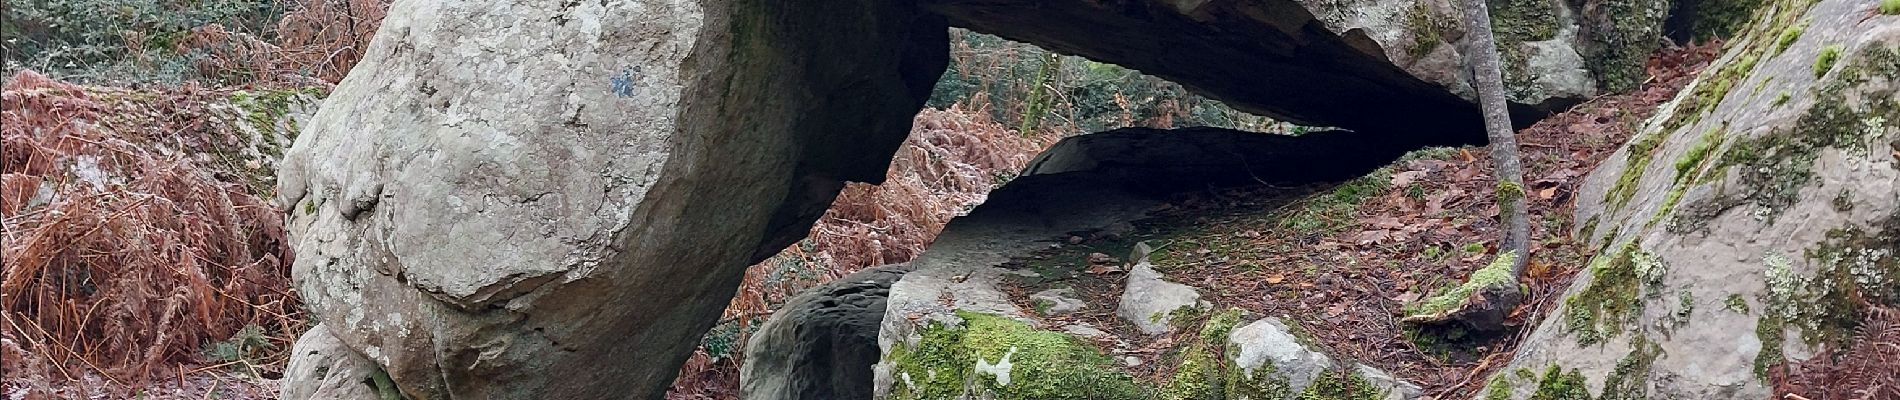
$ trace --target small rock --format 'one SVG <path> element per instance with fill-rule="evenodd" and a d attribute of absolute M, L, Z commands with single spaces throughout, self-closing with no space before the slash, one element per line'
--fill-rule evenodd
<path fill-rule="evenodd" d="M 1008 269 L 1003 273 L 1010 275 L 1018 276 L 1026 278 L 1041 278 L 1042 276 L 1040 273 L 1032 270 L 1020 269 Z"/>
<path fill-rule="evenodd" d="M 1084 238 L 1077 236 L 1072 235 L 1067 238 L 1067 242 L 1072 245 L 1081 244 L 1084 240 Z"/>
<path fill-rule="evenodd" d="M 1088 259 L 1089 263 L 1094 264 L 1116 264 L 1120 263 L 1120 260 L 1106 254 L 1097 252 L 1089 254 Z"/>
<path fill-rule="evenodd" d="M 1133 356 L 1125 356 L 1124 359 L 1124 364 L 1129 367 L 1137 367 L 1142 366 L 1143 362 L 1140 358 Z"/>
<path fill-rule="evenodd" d="M 1063 328 L 1064 332 L 1081 337 L 1097 337 L 1110 335 L 1106 332 L 1086 324 L 1075 324 L 1073 325 L 1068 325 Z"/>
<path fill-rule="evenodd" d="M 1149 263 L 1139 263 L 1128 274 L 1125 289 L 1120 299 L 1117 315 L 1133 323 L 1144 333 L 1151 335 L 1163 334 L 1172 329 L 1171 320 L 1177 309 L 1201 306 L 1200 296 L 1194 288 L 1181 284 L 1167 281 Z"/>
<path fill-rule="evenodd" d="M 1075 297 L 1074 289 L 1065 288 L 1044 290 L 1031 295 L 1030 298 L 1036 310 L 1046 315 L 1060 315 L 1074 312 L 1086 307 L 1086 303 Z"/>
<path fill-rule="evenodd" d="M 1282 321 L 1276 318 L 1268 318 L 1233 329 L 1227 338 L 1230 352 L 1233 364 L 1250 377 L 1257 372 L 1267 372 L 1261 367 L 1271 365 L 1270 373 L 1277 375 L 1274 379 L 1284 379 L 1292 392 L 1304 391 L 1324 374 L 1337 374 L 1341 365 L 1324 353 L 1301 342 Z M 1422 388 L 1398 379 L 1383 371 L 1361 364 L 1354 364 L 1351 368 L 1357 376 L 1387 394 L 1382 400 L 1402 400 L 1419 398 L 1422 394 Z"/>

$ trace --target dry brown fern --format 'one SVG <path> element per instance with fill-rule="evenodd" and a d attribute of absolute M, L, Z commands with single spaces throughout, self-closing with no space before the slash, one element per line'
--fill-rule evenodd
<path fill-rule="evenodd" d="M 1882 306 L 1866 305 L 1868 311 L 1854 338 L 1846 345 L 1844 351 L 1824 351 L 1809 360 L 1773 366 L 1770 372 L 1777 399 L 1798 397 L 1813 400 L 1875 400 L 1900 399 L 1900 309 Z"/>
<path fill-rule="evenodd" d="M 304 325 L 288 277 L 289 250 L 280 215 L 231 172 L 200 163 L 230 139 L 238 121 L 220 121 L 180 110 L 201 110 L 206 102 L 230 95 L 188 86 L 150 95 L 154 103 L 129 104 L 101 96 L 115 92 L 63 83 L 28 71 L 7 80 L 0 106 L 0 216 L 5 217 L 0 241 L 6 267 L 0 277 L 0 305 L 6 312 L 0 328 L 20 358 L 46 364 L 46 379 L 69 382 L 95 372 L 118 384 L 145 381 L 181 362 L 197 361 L 205 344 L 225 340 L 245 326 L 254 325 L 287 340 Z"/>

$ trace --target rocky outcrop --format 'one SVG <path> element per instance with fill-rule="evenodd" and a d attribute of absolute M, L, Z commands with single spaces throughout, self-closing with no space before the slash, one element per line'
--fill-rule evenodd
<path fill-rule="evenodd" d="M 1116 368 L 1118 362 L 1067 333 L 1036 328 L 1034 315 L 1012 303 L 1003 286 L 1017 274 L 1035 274 L 1000 267 L 1007 262 L 1048 246 L 1047 241 L 1073 231 L 1126 229 L 1125 221 L 1137 219 L 1160 200 L 1125 189 L 1115 180 L 1079 174 L 1021 176 L 992 194 L 986 202 L 966 216 L 953 220 L 927 251 L 911 263 L 916 269 L 893 286 L 877 341 L 884 357 L 875 368 L 877 398 L 910 399 L 968 398 L 985 395 L 1001 399 L 1074 398 L 1136 398 L 1139 388 L 1130 376 Z"/>
<path fill-rule="evenodd" d="M 732 294 L 745 266 L 802 237 L 847 180 L 878 182 L 946 62 L 946 24 L 902 1 L 832 2 L 823 7 L 764 1 L 524 2 L 520 1 L 406 0 L 395 4 L 365 58 L 338 87 L 293 145 L 281 169 L 279 188 L 297 256 L 293 272 L 298 291 L 329 334 L 385 369 L 403 393 L 414 398 L 657 398 Z M 317 383 L 292 379 L 293 387 Z"/>
<path fill-rule="evenodd" d="M 1450 30 L 1404 28 L 1409 20 L 1444 28 L 1456 9 L 1438 1 L 1419 8 L 1398 7 L 1396 1 L 1136 2 L 1105 5 L 1086 1 L 851 1 L 816 7 L 769 1 L 570 3 L 408 0 L 395 4 L 366 56 L 297 139 L 281 166 L 279 191 L 298 255 L 292 275 L 314 314 L 339 341 L 384 368 L 406 395 L 424 398 L 543 398 L 650 397 L 661 390 L 738 284 L 743 267 L 800 238 L 847 181 L 878 182 L 917 110 L 944 69 L 949 22 L 1161 75 L 1241 108 L 1300 123 L 1356 129 L 1325 146 L 1299 150 L 1317 158 L 1380 159 L 1391 149 L 1480 141 L 1479 113 L 1464 97 Z M 1532 7 L 1530 29 L 1556 31 L 1556 37 L 1525 41 L 1520 123 L 1591 92 L 1566 37 L 1573 29 L 1563 5 Z M 1062 221 L 1117 221 L 1165 181 L 1142 190 L 1098 176 L 1075 192 L 1113 194 L 1088 211 L 1020 211 L 1038 230 L 1011 226 L 994 241 L 1047 233 Z M 971 241 L 933 256 L 963 265 L 992 265 L 976 253 L 1001 254 L 1001 242 Z M 1248 151 L 1286 158 L 1288 147 L 1235 144 L 1238 159 L 1270 165 Z M 1205 157 L 1198 153 L 1149 159 L 1151 164 Z M 981 284 L 982 272 L 954 285 Z M 1301 166 L 1326 171 L 1355 169 Z"/>
<path fill-rule="evenodd" d="M 884 318 L 886 297 L 890 286 L 911 269 L 907 265 L 900 264 L 871 268 L 850 274 L 789 299 L 748 341 L 740 378 L 743 399 L 752 400 L 838 399 L 845 400 L 872 398 L 872 366 L 881 358 L 876 339 L 880 321 Z"/>
<path fill-rule="evenodd" d="M 1020 306 L 1010 295 L 1025 280 L 1055 279 L 1044 271 L 1013 262 L 1066 242 L 1059 240 L 1079 231 L 1110 238 L 1134 229 L 1128 222 L 1141 219 L 1168 193 L 1155 187 L 1194 189 L 1215 184 L 1193 178 L 1221 179 L 1235 174 L 1179 175 L 1163 186 L 1126 178 L 1133 176 L 1167 176 L 1173 172 L 1148 171 L 1140 163 L 1056 162 L 1058 158 L 1086 159 L 1106 142 L 1083 136 L 1066 139 L 1045 152 L 1044 163 L 992 193 L 986 203 L 949 224 L 930 249 L 911 263 L 915 270 L 893 285 L 877 341 L 884 357 L 875 368 L 876 398 L 901 399 L 991 398 L 1008 399 L 1104 398 L 1109 399 L 1156 398 L 1171 389 L 1138 382 L 1122 369 L 1140 362 L 1103 352 L 1085 341 L 1122 341 L 1103 327 L 1052 322 L 1049 310 Z M 1146 146 L 1109 146 L 1138 160 L 1159 160 L 1178 150 L 1182 159 L 1193 158 L 1206 170 L 1245 171 L 1251 166 L 1272 165 L 1301 157 L 1289 149 L 1327 146 L 1351 136 L 1322 133 L 1270 140 L 1215 137 L 1222 135 L 1267 135 L 1242 132 L 1196 129 L 1175 131 L 1123 131 L 1107 142 L 1150 144 Z M 1366 157 L 1357 164 L 1342 162 L 1341 171 L 1316 171 L 1310 176 L 1327 176 L 1331 173 L 1363 174 L 1400 156 L 1396 150 L 1384 158 Z M 1205 143 L 1232 143 L 1221 154 L 1245 154 L 1249 157 L 1195 156 Z M 1128 257 L 1137 265 L 1148 265 L 1145 250 Z M 1156 329 L 1169 330 L 1185 322 L 1163 319 Z M 1187 312 L 1205 315 L 1191 298 Z M 1111 307 L 1115 298 L 1088 307 Z M 1149 265 L 1152 282 L 1164 283 Z M 1288 174 L 1289 183 L 1302 183 Z"/>
<path fill-rule="evenodd" d="M 1766 370 L 1777 364 L 1816 357 L 1819 349 L 1838 346 L 1867 311 L 1863 302 L 1894 307 L 1900 300 L 1900 154 L 1900 16 L 1874 14 L 1875 0 L 1774 0 L 1727 52 L 1665 108 L 1625 147 L 1590 175 L 1578 199 L 1579 236 L 1602 248 L 1551 316 L 1537 326 L 1511 363 L 1492 378 L 1483 399 L 1531 398 L 1533 393 L 1616 394 L 1616 398 L 1771 398 Z"/>
<path fill-rule="evenodd" d="M 952 24 L 1122 66 L 1169 79 L 1237 108 L 1307 125 L 1344 127 L 1358 131 L 1389 131 L 1421 136 L 1478 138 L 1482 135 L 1468 73 L 1463 66 L 1463 3 L 1452 0 L 1410 1 L 1384 0 L 1159 1 L 1151 0 L 1127 2 L 926 0 L 927 7 L 949 17 Z M 1542 115 L 1588 98 L 1596 92 L 1595 79 L 1579 48 L 1589 41 L 1578 25 L 1582 14 L 1560 0 L 1492 1 L 1500 27 L 1512 29 L 1501 34 L 1519 123 L 1528 124 Z M 1382 110 L 1378 117 L 1353 116 L 1350 110 Z"/>

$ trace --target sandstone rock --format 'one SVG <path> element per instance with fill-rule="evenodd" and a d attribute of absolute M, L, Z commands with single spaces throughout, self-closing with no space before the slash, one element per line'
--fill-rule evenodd
<path fill-rule="evenodd" d="M 1292 334 L 1285 323 L 1275 318 L 1267 318 L 1233 329 L 1226 339 L 1232 364 L 1244 378 L 1239 381 L 1273 385 L 1283 388 L 1288 393 L 1306 393 L 1316 384 L 1335 385 L 1345 384 L 1372 389 L 1381 394 L 1375 398 L 1391 400 L 1416 399 L 1422 395 L 1422 389 L 1369 366 L 1356 363 L 1347 368 Z M 1246 399 L 1245 395 L 1228 398 Z"/>
<path fill-rule="evenodd" d="M 1419 145 L 1417 141 L 1405 138 L 1370 140 L 1363 134 L 1339 131 L 1310 132 L 1299 136 L 1275 135 L 1212 127 L 1194 127 L 1169 130 L 1131 127 L 1067 138 L 1036 157 L 1024 170 L 1025 175 L 1058 174 L 1083 171 L 1119 180 L 1132 189 L 1159 192 L 1205 189 L 1209 186 L 1233 186 L 1349 179 L 1365 173 L 1365 167 L 1396 158 Z"/>
<path fill-rule="evenodd" d="M 865 269 L 807 291 L 788 300 L 752 337 L 745 348 L 746 356 L 740 375 L 742 397 L 749 400 L 841 399 L 870 399 L 872 392 L 872 365 L 881 358 L 876 339 L 881 320 L 885 312 L 885 300 L 890 285 L 910 269 L 907 265 L 898 264 Z"/>
<path fill-rule="evenodd" d="M 1131 68 L 1169 79 L 1236 108 L 1302 124 L 1411 135 L 1478 139 L 1481 129 L 1463 59 L 1463 4 L 1452 0 L 1291 0 L 1241 1 L 1231 0 L 1100 2 L 1076 0 L 1046 1 L 928 0 L 925 7 L 950 17 L 951 24 Z M 1579 48 L 1593 40 L 1579 30 L 1580 13 L 1571 9 L 1571 0 L 1515 0 L 1506 2 L 1520 7 L 1495 7 L 1498 20 L 1521 26 L 1522 34 L 1502 35 L 1516 115 L 1522 124 L 1592 96 L 1596 90 L 1594 75 Z M 1383 111 L 1371 118 L 1341 114 L 1348 109 Z"/>
<path fill-rule="evenodd" d="M 1768 366 L 1815 357 L 1818 346 L 1839 342 L 1852 329 L 1840 321 L 1860 321 L 1860 308 L 1840 293 L 1873 293 L 1865 301 L 1889 305 L 1899 304 L 1900 255 L 1900 160 L 1891 154 L 1900 136 L 1900 16 L 1870 15 L 1874 0 L 1767 1 L 1769 7 L 1701 77 L 1661 110 L 1627 145 L 1590 174 L 1579 193 L 1576 235 L 1603 249 L 1565 294 L 1560 307 L 1534 329 L 1514 358 L 1478 397 L 1524 399 L 1543 388 L 1647 398 L 1764 398 L 1772 395 L 1764 377 Z"/>
<path fill-rule="evenodd" d="M 1031 295 L 1030 299 L 1043 315 L 1058 315 L 1071 313 L 1085 308 L 1087 303 L 1075 298 L 1074 289 L 1061 288 L 1063 289 L 1047 289 Z"/>
<path fill-rule="evenodd" d="M 713 324 L 749 264 L 802 237 L 847 180 L 878 182 L 945 64 L 947 32 L 942 18 L 922 13 L 907 2 L 849 1 L 814 8 L 785 2 L 669 1 L 551 3 L 531 1 L 404 0 L 393 5 L 367 55 L 326 101 L 286 156 L 278 185 L 297 256 L 292 273 L 313 314 L 348 347 L 384 367 L 406 395 L 417 398 L 655 398 L 662 393 L 703 332 Z"/>
<path fill-rule="evenodd" d="M 1150 335 L 1156 335 L 1169 332 L 1173 328 L 1171 324 L 1177 312 L 1187 309 L 1202 308 L 1199 294 L 1193 287 L 1178 283 L 1166 281 L 1162 275 L 1155 270 L 1153 265 L 1146 261 L 1135 265 L 1127 275 L 1125 287 L 1118 304 L 1117 316 L 1134 324 L 1143 332 Z"/>
<path fill-rule="evenodd" d="M 299 337 L 294 346 L 289 363 L 285 368 L 280 398 L 290 400 L 347 399 L 380 399 L 375 380 L 379 371 L 376 364 L 365 358 L 333 336 L 324 324 L 318 324 Z"/>

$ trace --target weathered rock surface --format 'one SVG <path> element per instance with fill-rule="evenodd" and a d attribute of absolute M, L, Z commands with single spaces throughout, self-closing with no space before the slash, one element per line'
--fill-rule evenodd
<path fill-rule="evenodd" d="M 1266 318 L 1233 329 L 1226 338 L 1230 365 L 1241 378 L 1237 382 L 1268 382 L 1277 387 L 1283 387 L 1286 394 L 1304 393 L 1313 388 L 1315 384 L 1339 384 L 1341 380 L 1347 384 L 1370 389 L 1382 395 L 1355 398 L 1375 398 L 1391 400 L 1412 399 L 1419 398 L 1423 390 L 1408 382 L 1402 381 L 1378 369 L 1356 363 L 1346 366 L 1296 337 L 1285 323 L 1276 318 Z M 1248 398 L 1243 393 L 1235 393 L 1227 398 Z"/>
<path fill-rule="evenodd" d="M 1859 301 L 1893 306 L 1900 300 L 1900 179 L 1900 17 L 1871 13 L 1878 0 L 1780 0 L 1764 2 L 1773 8 L 1730 45 L 1730 49 L 1621 150 L 1590 175 L 1578 200 L 1579 235 L 1604 249 L 1566 294 L 1561 307 L 1535 328 L 1510 365 L 1495 376 L 1483 398 L 1528 398 L 1536 391 L 1582 391 L 1621 398 L 1770 398 L 1765 372 L 1772 365 L 1815 357 L 1817 347 L 1841 342 L 1865 312 Z"/>
<path fill-rule="evenodd" d="M 872 392 L 872 366 L 881 358 L 877 342 L 877 332 L 885 313 L 885 303 L 890 285 L 910 270 L 909 265 L 899 264 L 865 269 L 804 292 L 788 300 L 752 337 L 745 348 L 746 356 L 740 375 L 742 398 L 750 400 L 797 399 L 870 399 Z"/>
<path fill-rule="evenodd" d="M 1446 137 L 1481 133 L 1468 75 L 1463 66 L 1463 4 L 1452 0 L 1408 1 L 1389 0 L 1141 1 L 1128 2 L 927 0 L 926 7 L 949 17 L 952 24 L 1161 76 L 1240 109 L 1303 124 Z M 1522 34 L 1504 34 L 1516 110 L 1525 125 L 1551 110 L 1574 104 L 1595 94 L 1595 79 L 1579 49 L 1588 38 L 1579 34 L 1580 13 L 1568 8 L 1572 2 L 1551 0 L 1514 0 L 1495 7 L 1498 20 L 1521 26 Z M 1354 110 L 1382 110 L 1379 117 L 1347 115 Z"/>
<path fill-rule="evenodd" d="M 1087 306 L 1083 300 L 1075 298 L 1074 290 L 1065 288 L 1043 290 L 1031 295 L 1030 299 L 1039 310 L 1038 311 L 1046 315 L 1057 315 L 1071 313 L 1082 309 Z"/>
<path fill-rule="evenodd" d="M 904 2 L 852 1 L 809 7 L 785 2 L 707 1 L 574 2 L 406 0 L 395 3 L 367 55 L 324 104 L 285 158 L 278 184 L 298 257 L 292 273 L 313 314 L 344 344 L 385 368 L 406 395 L 416 398 L 654 398 L 660 395 L 703 332 L 714 323 L 748 265 L 802 236 L 847 180 L 878 182 L 946 62 L 946 24 Z"/>
<path fill-rule="evenodd" d="M 1082 171 L 1128 183 L 1123 185 L 1134 190 L 1158 193 L 1202 189 L 1212 186 L 1236 186 L 1353 179 L 1366 171 L 1365 166 L 1385 162 L 1426 144 L 1420 138 L 1337 131 L 1310 132 L 1299 136 L 1275 135 L 1212 127 L 1161 129 L 1131 127 L 1068 138 L 1037 156 L 1024 171 L 1023 175 L 1043 175 Z"/>
<path fill-rule="evenodd" d="M 294 344 L 294 350 L 284 372 L 283 382 L 291 383 L 282 387 L 280 398 L 290 400 L 348 399 L 379 399 L 375 376 L 378 372 L 377 365 L 346 345 L 338 339 L 322 324 L 318 324 L 303 334 Z"/>
<path fill-rule="evenodd" d="M 1143 261 L 1133 266 L 1127 275 L 1125 286 L 1116 310 L 1118 316 L 1132 323 L 1145 334 L 1156 335 L 1171 331 L 1176 314 L 1202 308 L 1200 294 L 1192 287 L 1183 284 L 1167 281 L 1149 262 Z"/>

